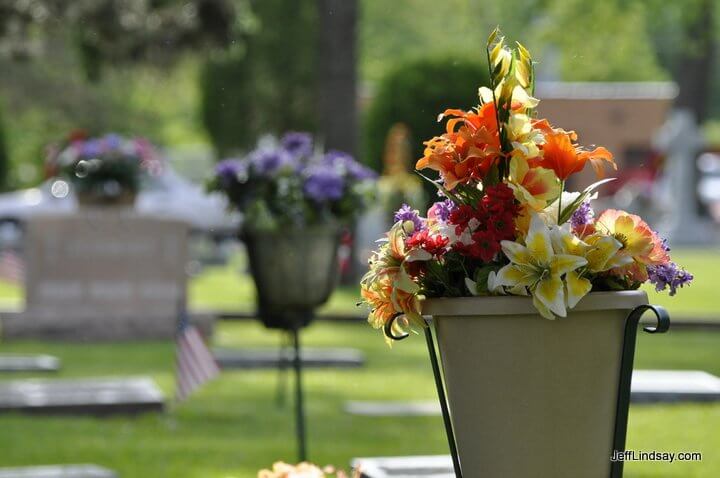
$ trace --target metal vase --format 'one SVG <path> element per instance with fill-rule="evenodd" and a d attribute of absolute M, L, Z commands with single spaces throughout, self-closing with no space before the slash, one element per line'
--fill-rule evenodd
<path fill-rule="evenodd" d="M 337 283 L 339 274 L 338 265 L 338 250 L 341 233 L 340 226 L 321 226 L 304 229 L 292 229 L 284 231 L 261 231 L 247 230 L 243 232 L 242 237 L 246 246 L 250 269 L 257 291 L 258 315 L 267 327 L 290 330 L 296 330 L 309 324 L 312 319 L 316 308 L 326 302 Z"/>

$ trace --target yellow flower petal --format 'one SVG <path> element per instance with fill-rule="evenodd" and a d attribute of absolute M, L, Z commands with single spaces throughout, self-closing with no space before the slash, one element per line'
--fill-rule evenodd
<path fill-rule="evenodd" d="M 549 309 L 558 316 L 565 317 L 566 313 L 564 295 L 564 288 L 563 283 L 559 276 L 555 275 L 550 275 L 539 282 L 532 294 Z"/>
<path fill-rule="evenodd" d="M 580 277 L 574 270 L 566 274 L 565 280 L 567 288 L 567 304 L 569 308 L 573 308 L 579 301 L 583 297 L 590 292 L 592 285 L 588 279 Z"/>
<path fill-rule="evenodd" d="M 587 264 L 587 260 L 585 258 L 578 256 L 566 254 L 556 254 L 551 258 L 550 266 L 552 273 L 559 276 L 567 272 L 575 270 Z"/>
<path fill-rule="evenodd" d="M 611 236 L 601 236 L 599 235 L 588 239 L 592 246 L 592 248 L 585 256 L 588 261 L 588 268 L 594 272 L 601 272 L 610 268 L 609 263 L 612 258 L 616 255 L 623 245 L 618 240 Z"/>
<path fill-rule="evenodd" d="M 541 315 L 543 317 L 550 320 L 554 320 L 556 317 L 537 297 L 533 296 L 533 304 L 538 311 Z"/>
<path fill-rule="evenodd" d="M 512 287 L 519 286 L 528 286 L 532 284 L 533 280 L 533 275 L 523 268 L 513 264 L 508 264 L 498 271 L 495 281 L 495 285 Z"/>
<path fill-rule="evenodd" d="M 530 251 L 524 246 L 516 242 L 504 240 L 505 241 L 501 241 L 501 246 L 504 253 L 510 260 L 512 263 L 525 265 L 531 263 L 531 258 Z"/>
<path fill-rule="evenodd" d="M 553 251 L 548 228 L 540 216 L 533 213 L 531 218 L 530 225 L 526 239 L 526 246 L 535 263 L 539 264 L 548 265 L 553 255 Z"/>

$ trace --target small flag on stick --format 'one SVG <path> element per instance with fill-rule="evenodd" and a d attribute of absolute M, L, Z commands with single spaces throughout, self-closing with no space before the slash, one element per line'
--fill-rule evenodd
<path fill-rule="evenodd" d="M 220 370 L 214 358 L 196 327 L 189 323 L 188 315 L 183 304 L 181 310 L 178 327 L 176 350 L 176 398 L 178 402 L 185 400 L 190 394 L 205 383 L 218 375 Z"/>
<path fill-rule="evenodd" d="M 0 280 L 1 280 L 15 284 L 22 284 L 24 281 L 26 270 L 23 258 L 16 252 L 10 249 L 0 252 Z"/>

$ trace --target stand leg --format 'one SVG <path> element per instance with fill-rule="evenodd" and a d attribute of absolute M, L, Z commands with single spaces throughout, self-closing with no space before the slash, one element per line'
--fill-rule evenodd
<path fill-rule="evenodd" d="M 276 403 L 279 408 L 283 408 L 286 402 L 288 371 L 290 363 L 289 354 L 290 344 L 292 340 L 290 332 L 282 331 L 281 334 L 281 340 L 279 350 L 278 379 L 276 390 Z"/>
<path fill-rule="evenodd" d="M 297 328 L 292 331 L 294 350 L 294 368 L 296 377 L 295 384 L 295 388 L 296 398 L 295 402 L 296 420 L 296 429 L 298 449 L 299 462 L 306 461 L 307 457 L 306 446 L 305 419 L 305 414 L 303 400 L 302 380 L 301 371 L 302 367 L 300 353 L 300 347 L 299 332 Z"/>

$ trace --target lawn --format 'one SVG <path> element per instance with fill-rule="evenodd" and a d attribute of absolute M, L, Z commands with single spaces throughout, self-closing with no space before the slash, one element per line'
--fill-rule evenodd
<path fill-rule="evenodd" d="M 167 413 L 133 418 L 43 418 L 5 415 L 0 418 L 0 452 L 2 466 L 44 463 L 94 462 L 118 470 L 123 478 L 230 478 L 255 476 L 257 469 L 277 459 L 293 460 L 295 456 L 291 408 L 275 404 L 277 374 L 271 371 L 226 372 L 184 403 L 171 407 Z M 379 400 L 434 399 L 434 389 L 422 338 L 416 337 L 388 349 L 377 332 L 362 324 L 312 324 L 303 337 L 306 344 L 316 346 L 344 346 L 360 348 L 368 358 L 367 366 L 358 370 L 306 372 L 305 379 L 308 393 L 309 453 L 313 461 L 346 466 L 354 456 L 438 454 L 447 452 L 440 417 L 390 419 L 353 417 L 341 411 L 345 400 Z M 639 450 L 702 451 L 704 460 L 699 463 L 629 463 L 625 477 L 720 477 L 720 434 L 720 404 L 696 405 L 631 406 L 628 447 Z M 173 389 L 173 349 L 171 343 L 120 344 L 116 345 L 23 343 L 2 343 L 1 352 L 38 352 L 55 354 L 63 360 L 62 377 L 151 374 L 169 396 Z M 720 375 L 720 334 L 677 331 L 665 336 L 640 335 L 637 362 L 639 368 L 704 369 Z M 222 346 L 276 345 L 280 337 L 253 322 L 221 323 L 214 342 Z"/>
<path fill-rule="evenodd" d="M 716 271 L 720 269 L 720 249 L 680 249 L 672 251 L 674 260 L 683 265 L 696 276 L 692 286 L 682 289 L 676 296 L 671 297 L 666 293 L 656 293 L 650 285 L 646 287 L 651 303 L 667 306 L 673 317 L 681 319 L 692 318 L 720 318 L 717 308 L 717 291 L 714 290 Z M 234 311 L 249 312 L 254 310 L 254 288 L 251 277 L 245 273 L 245 262 L 243 256 L 236 255 L 224 266 L 208 266 L 190 280 L 189 291 L 190 308 L 217 311 Z M 363 314 L 362 310 L 355 306 L 360 297 L 356 286 L 345 286 L 338 288 L 322 311 L 327 312 L 351 314 Z M 0 307 L 22 307 L 23 299 L 23 288 L 16 284 L 0 281 Z"/>
<path fill-rule="evenodd" d="M 0 466 L 52 463 L 93 462 L 119 471 L 122 478 L 228 478 L 253 477 L 258 469 L 278 459 L 295 460 L 291 407 L 275 404 L 277 374 L 272 371 L 225 372 L 183 404 L 171 406 L 165 414 L 128 418 L 45 418 L 5 415 L 0 418 Z M 447 453 L 440 417 L 420 417 L 396 419 L 353 417 L 342 412 L 346 400 L 373 400 L 434 399 L 434 387 L 423 341 L 419 337 L 387 348 L 378 332 L 360 323 L 315 323 L 304 334 L 304 343 L 313 346 L 347 346 L 361 349 L 369 359 L 366 367 L 358 370 L 306 372 L 309 425 L 309 450 L 312 461 L 346 466 L 353 457 Z M 720 404 L 696 405 L 639 405 L 631 407 L 628 448 L 637 450 L 702 451 L 703 462 L 663 463 L 639 462 L 627 464 L 625 477 L 720 477 Z M 174 386 L 173 344 L 160 342 L 124 344 L 57 344 L 30 342 L 0 343 L 0 352 L 51 353 L 63 359 L 62 377 L 95 377 L 111 375 L 152 375 L 170 397 Z M 720 376 L 720 333 L 673 331 L 664 336 L 639 335 L 636 368 L 675 369 L 702 369 Z M 238 273 L 243 267 L 241 258 L 235 258 L 228 266 L 207 268 L 191 281 L 190 301 L 194 308 L 252 311 L 253 288 L 249 277 Z M 673 298 L 653 295 L 652 301 L 668 306 L 677 317 L 717 317 L 714 310 L 713 271 L 720 266 L 719 251 L 677 251 L 675 257 L 697 276 L 696 283 Z M 280 336 L 251 321 L 220 323 L 213 342 L 218 346 L 239 347 L 279 344 Z M 325 309 L 329 311 L 357 313 L 355 287 L 340 288 Z M 0 287 L 0 294 L 6 304 L 22 302 L 22 289 L 6 284 Z"/>

